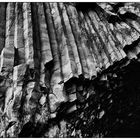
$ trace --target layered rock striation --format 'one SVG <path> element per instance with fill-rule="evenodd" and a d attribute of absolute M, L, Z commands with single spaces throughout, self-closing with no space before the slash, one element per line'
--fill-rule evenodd
<path fill-rule="evenodd" d="M 72 119 L 73 114 L 79 115 L 80 110 L 84 110 L 84 107 L 91 106 L 96 103 L 96 99 L 91 101 L 92 95 L 97 94 L 96 92 L 97 80 L 102 74 L 101 81 L 103 79 L 107 80 L 106 72 L 117 64 L 119 67 L 119 63 L 124 62 L 127 66 L 131 61 L 131 59 L 139 60 L 139 38 L 140 34 L 139 13 L 140 15 L 139 4 L 131 3 L 117 4 L 111 3 L 18 3 L 0 3 L 0 54 L 0 111 L 0 136 L 3 137 L 72 137 L 70 136 L 79 137 L 98 136 L 99 133 L 92 131 L 89 135 L 77 128 L 72 131 L 73 126 L 73 122 L 67 122 Z M 89 109 L 88 115 L 95 111 L 96 106 Z M 98 115 L 93 113 L 92 118 L 96 117 Z M 98 137 L 105 136 L 105 133 L 104 133 L 100 136 Z M 75 117 L 78 121 L 79 117 Z M 83 4 L 86 7 L 83 9 Z M 105 112 L 103 111 L 101 117 Z M 75 121 L 74 125 L 77 125 Z"/>

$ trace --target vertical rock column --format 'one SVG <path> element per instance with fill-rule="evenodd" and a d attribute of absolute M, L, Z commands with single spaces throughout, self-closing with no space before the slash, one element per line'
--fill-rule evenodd
<path fill-rule="evenodd" d="M 105 41 L 104 35 L 103 32 L 100 27 L 95 15 L 95 12 L 91 11 L 88 13 L 88 15 L 91 21 L 92 25 L 93 28 L 97 35 L 99 39 L 99 41 L 101 45 L 102 51 L 101 49 L 102 53 L 102 60 L 104 60 L 104 68 L 105 68 L 109 67 L 112 63 L 111 58 L 109 54 L 110 48 L 105 48 L 110 46 L 106 46 Z"/>
<path fill-rule="evenodd" d="M 23 24 L 24 33 L 25 47 L 25 60 L 26 64 L 28 64 L 30 68 L 34 68 L 34 57 L 33 42 L 33 35 L 32 26 L 31 11 L 31 4 L 29 3 L 23 3 L 23 21 L 24 19 Z"/>
<path fill-rule="evenodd" d="M 89 71 L 88 69 L 86 60 L 84 51 L 82 46 L 84 45 L 82 41 L 80 28 L 78 22 L 78 16 L 76 10 L 73 6 L 69 5 L 65 5 L 66 7 L 67 12 L 69 19 L 72 30 L 75 40 L 76 43 L 79 56 L 82 67 L 82 74 L 83 74 L 85 78 L 89 78 Z"/>
<path fill-rule="evenodd" d="M 5 28 L 6 20 L 6 4 L 4 3 L 0 3 L 0 13 L 1 11 L 0 18 L 0 22 L 1 20 L 0 25 L 0 64 L 1 62 L 1 52 L 5 45 L 5 35 L 6 31 L 5 30 L 6 26 Z M 2 76 L 0 76 L 0 90 L 1 88 L 0 93 L 0 126 L 4 126 L 3 125 L 3 120 L 2 118 L 4 106 L 5 94 L 5 92 L 7 88 L 5 84 L 6 79 Z M 0 133 L 2 132 L 3 128 L 1 127 L 0 129 Z"/>
<path fill-rule="evenodd" d="M 35 81 L 40 79 L 37 79 L 39 74 L 38 70 L 39 69 L 35 70 L 35 67 L 37 67 L 36 61 L 34 57 L 38 57 L 35 52 L 36 50 L 36 49 L 33 45 L 33 33 L 32 20 L 31 3 L 23 3 L 23 21 L 24 19 L 23 26 L 24 31 L 25 49 L 25 61 L 27 65 L 27 68 L 26 73 L 24 87 L 25 85 L 24 94 L 24 100 L 22 108 L 22 113 L 24 114 L 22 118 L 23 123 L 25 124 L 30 121 L 35 121 L 33 120 L 35 115 L 37 105 L 40 95 L 38 84 L 39 80 L 38 82 Z"/>
<path fill-rule="evenodd" d="M 7 72 L 12 71 L 12 69 L 14 65 L 14 31 L 15 27 L 14 29 L 15 25 L 15 3 L 9 3 L 7 4 L 6 17 L 6 37 L 5 46 L 3 50 L 2 49 L 1 60 L 1 71 L 5 71 Z"/>
<path fill-rule="evenodd" d="M 85 47 L 87 54 L 86 53 L 87 57 L 87 62 L 89 69 L 90 78 L 94 76 L 96 76 L 97 72 L 96 74 L 96 68 L 95 70 L 96 65 L 97 65 L 95 61 L 96 61 L 95 58 L 95 51 L 94 53 L 92 52 L 91 43 L 91 39 L 90 39 L 91 37 L 89 35 L 87 29 L 88 31 L 88 28 L 86 24 L 85 25 L 85 21 L 84 16 L 82 12 L 78 12 L 79 18 L 80 23 L 81 27 L 83 39 L 86 47 Z"/>
<path fill-rule="evenodd" d="M 45 65 L 46 65 L 50 62 L 52 62 L 53 58 L 51 48 L 50 40 L 48 32 L 48 28 L 45 17 L 44 8 L 43 3 L 38 3 L 38 14 L 37 12 L 38 16 L 39 25 L 40 35 L 41 51 L 41 68 L 40 72 L 41 72 L 40 78 L 40 82 L 41 86 L 45 87 L 46 86 L 45 83 Z M 46 69 L 51 69 L 49 68 L 48 68 Z"/>
<path fill-rule="evenodd" d="M 8 136 L 11 137 L 17 137 L 19 132 L 20 132 L 21 126 L 22 123 L 20 122 L 21 118 L 19 117 L 21 117 L 20 110 L 19 112 L 21 105 L 21 100 L 23 93 L 24 76 L 26 71 L 27 65 L 23 62 L 25 62 L 25 53 L 24 44 L 23 39 L 24 41 L 23 34 L 23 18 L 22 7 L 22 3 L 15 3 L 15 24 L 14 41 L 14 45 L 16 52 L 15 50 L 14 65 L 15 65 L 13 69 L 13 90 L 11 103 L 9 106 L 11 110 L 10 111 L 11 117 L 9 120 L 9 122 L 13 122 L 13 125 L 9 129 L 7 132 Z"/>
<path fill-rule="evenodd" d="M 8 137 L 7 129 L 8 129 L 7 127 L 12 118 L 12 114 L 11 112 L 12 108 L 13 90 L 13 76 L 14 58 L 15 51 L 14 44 L 14 38 L 15 20 L 15 3 L 9 3 L 7 4 L 6 15 L 6 37 L 5 46 L 2 51 L 1 58 L 1 73 L 6 79 L 5 85 L 7 88 L 5 95 L 5 100 L 4 111 L 4 115 L 3 113 L 4 121 L 3 119 L 4 125 L 2 127 L 4 130 L 4 137 Z"/>
<path fill-rule="evenodd" d="M 98 73 L 103 64 L 102 63 L 102 59 L 100 54 L 99 47 L 97 44 L 97 40 L 96 37 L 95 32 L 92 27 L 89 17 L 85 15 L 83 21 L 85 25 L 89 40 L 90 42 L 91 40 L 91 44 L 92 54 L 95 58 L 96 62 L 96 70 Z"/>
<path fill-rule="evenodd" d="M 0 25 L 0 54 L 3 48 L 4 48 L 5 38 L 5 31 L 6 17 L 6 3 L 1 3 L 0 6 L 0 13 L 1 11 L 0 20 L 1 20 Z"/>
<path fill-rule="evenodd" d="M 82 69 L 80 61 L 78 52 L 75 40 L 72 29 L 67 13 L 65 5 L 62 3 L 58 3 L 58 7 L 60 14 L 61 19 L 65 34 L 68 45 L 70 59 L 71 61 L 71 65 L 73 73 L 73 76 L 76 77 L 77 77 L 82 74 Z"/>
<path fill-rule="evenodd" d="M 25 46 L 24 37 L 23 22 L 23 11 L 22 7 L 23 3 L 16 3 L 15 10 L 15 25 L 14 40 L 14 46 L 16 51 L 15 52 L 15 65 L 19 65 L 20 64 L 25 63 Z"/>
<path fill-rule="evenodd" d="M 60 57 L 60 52 L 58 46 L 58 44 L 55 31 L 54 25 L 53 21 L 54 23 L 51 13 L 51 9 L 49 3 L 45 3 L 45 12 L 46 20 L 48 28 L 48 30 L 50 41 L 51 47 L 53 58 L 53 63 L 54 63 L 52 71 L 51 83 L 52 93 L 49 94 L 50 109 L 53 114 L 55 111 L 58 106 L 59 103 L 66 101 L 66 99 L 65 95 L 63 91 L 63 84 L 62 80 L 63 82 L 62 73 L 62 68 L 60 62 L 61 62 Z M 60 83 L 61 83 L 62 81 L 62 84 L 57 84 Z"/>
<path fill-rule="evenodd" d="M 46 124 L 50 116 L 49 108 L 49 104 L 48 97 L 51 90 L 50 85 L 51 70 L 51 66 L 48 64 L 52 64 L 52 60 L 53 60 L 51 49 L 49 36 L 48 32 L 48 28 L 46 22 L 43 3 L 36 3 L 32 4 L 32 12 L 34 13 L 33 18 L 34 34 L 37 34 L 33 36 L 36 43 L 36 51 L 37 49 L 39 53 L 40 51 L 40 57 L 38 54 L 39 64 L 40 64 L 39 69 L 39 74 L 40 72 L 39 79 L 35 82 L 38 82 L 38 86 L 40 87 L 40 96 L 41 96 L 38 103 L 37 110 L 35 117 L 35 122 L 37 123 L 37 127 L 39 125 L 41 125 L 41 129 L 38 131 L 34 133 L 36 133 L 35 136 L 39 136 L 42 130 L 43 131 L 44 124 Z"/>
<path fill-rule="evenodd" d="M 50 3 L 52 16 L 53 18 L 55 31 L 56 33 L 56 37 L 58 45 L 58 47 L 60 54 L 60 61 L 62 69 L 62 77 L 64 82 L 65 82 L 73 76 L 73 73 L 71 63 L 68 47 L 68 46 L 65 34 L 64 33 L 64 29 L 62 24 L 60 15 L 58 10 L 57 3 Z"/>
<path fill-rule="evenodd" d="M 111 25 L 107 22 L 105 17 L 106 17 L 105 13 L 103 11 L 99 12 L 99 9 L 96 9 L 96 12 L 99 17 L 100 21 L 102 22 L 106 32 L 107 36 L 109 40 L 108 40 L 112 46 L 112 49 L 113 47 L 116 55 L 117 60 L 121 60 L 122 58 L 126 57 L 126 55 L 122 48 L 122 45 L 119 41 L 116 36 L 116 33 L 114 32 L 112 32 L 111 27 Z"/>

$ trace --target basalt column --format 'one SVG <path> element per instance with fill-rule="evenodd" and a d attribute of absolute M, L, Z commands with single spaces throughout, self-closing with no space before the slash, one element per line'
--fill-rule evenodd
<path fill-rule="evenodd" d="M 0 94 L 0 137 L 91 137 L 99 137 L 140 136 L 137 132 L 139 128 L 140 121 L 139 111 L 140 102 L 139 91 L 139 71 L 140 66 L 139 62 L 140 52 L 139 46 L 140 40 L 140 3 L 74 3 L 52 2 L 30 3 L 10 2 L 8 3 L 0 3 Z M 122 133 L 119 130 L 127 130 Z"/>

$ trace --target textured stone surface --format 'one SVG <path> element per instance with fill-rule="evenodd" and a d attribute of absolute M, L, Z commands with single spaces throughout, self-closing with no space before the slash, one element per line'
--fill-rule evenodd
<path fill-rule="evenodd" d="M 140 31 L 139 26 L 139 4 L 131 3 L 66 3 L 28 3 L 0 3 L 0 54 L 0 122 L 0 137 L 94 137 L 127 136 L 125 131 L 123 134 L 115 133 L 115 131 L 122 127 L 126 127 L 129 122 L 129 116 L 132 116 L 138 120 L 139 100 L 138 91 L 139 93 L 139 73 L 139 35 Z M 136 130 L 138 129 L 137 125 L 130 118 L 130 127 L 136 126 Z M 135 133 L 135 137 L 139 134 Z M 132 82 L 129 78 L 131 76 Z M 83 10 L 83 4 L 85 8 Z M 133 82 L 135 83 L 133 87 Z"/>

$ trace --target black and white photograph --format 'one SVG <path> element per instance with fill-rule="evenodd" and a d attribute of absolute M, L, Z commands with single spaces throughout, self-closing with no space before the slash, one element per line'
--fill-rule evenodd
<path fill-rule="evenodd" d="M 26 1 L 22 2 L 10 2 L 0 2 L 0 138 L 140 138 L 140 2 L 117 2 L 109 1 L 97 2 L 58 1 L 30 2 Z"/>

